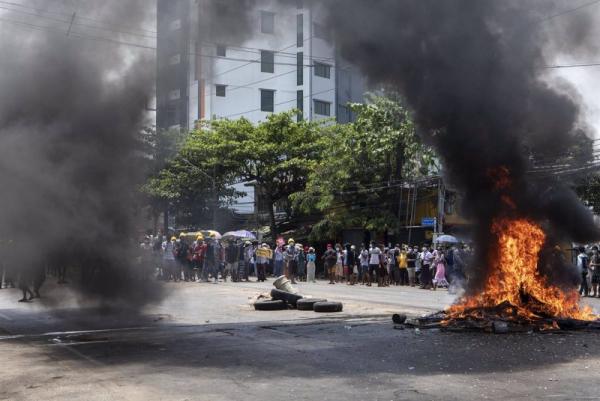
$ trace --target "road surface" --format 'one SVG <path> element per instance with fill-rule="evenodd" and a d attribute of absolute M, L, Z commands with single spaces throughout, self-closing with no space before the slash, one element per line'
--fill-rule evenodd
<path fill-rule="evenodd" d="M 225 284 L 172 283 L 166 285 L 170 295 L 159 304 L 146 307 L 142 313 L 105 311 L 70 294 L 50 304 L 17 304 L 18 291 L 0 289 L 0 400 L 244 400 L 518 400 L 556 400 L 599 399 L 597 382 L 600 377 L 600 336 L 593 333 L 490 335 L 433 331 L 395 330 L 389 318 L 392 312 L 402 311 L 415 315 L 436 311 L 452 302 L 453 297 L 444 290 L 435 292 L 408 288 L 349 287 L 345 285 L 307 284 L 297 286 L 303 293 L 344 302 L 344 313 L 319 315 L 312 312 L 287 311 L 257 312 L 249 305 L 259 294 L 270 290 L 270 284 L 247 283 Z M 600 307 L 598 300 L 591 300 L 593 306 Z"/>

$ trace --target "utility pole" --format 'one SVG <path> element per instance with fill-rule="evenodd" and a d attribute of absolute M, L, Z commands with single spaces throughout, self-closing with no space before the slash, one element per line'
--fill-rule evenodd
<path fill-rule="evenodd" d="M 443 228 L 444 230 L 443 222 L 444 218 L 445 198 L 445 188 L 443 182 L 443 180 L 440 176 L 438 183 L 438 210 L 437 227 L 438 227 L 437 231 L 439 234 L 443 234 Z"/>
<path fill-rule="evenodd" d="M 180 159 L 193 168 L 211 181 L 211 184 L 213 196 L 212 225 L 211 229 L 216 229 L 217 221 L 217 212 L 219 200 L 215 176 L 216 176 L 216 171 L 214 166 L 213 169 L 213 175 L 212 177 L 197 166 L 192 163 L 188 160 L 184 158 Z"/>

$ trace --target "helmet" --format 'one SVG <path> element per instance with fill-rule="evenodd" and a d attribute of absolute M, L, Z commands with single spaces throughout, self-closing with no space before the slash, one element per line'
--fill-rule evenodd
<path fill-rule="evenodd" d="M 171 239 L 171 241 L 176 241 L 177 239 L 174 235 Z"/>
<path fill-rule="evenodd" d="M 210 233 L 210 238 L 214 238 L 212 239 L 216 238 L 216 234 L 214 233 Z"/>
<path fill-rule="evenodd" d="M 180 232 L 179 238 L 182 238 L 186 236 L 186 234 L 182 232 L 181 234 Z"/>
<path fill-rule="evenodd" d="M 197 241 L 201 241 L 205 239 L 204 238 L 202 235 L 198 235 L 196 239 Z"/>
<path fill-rule="evenodd" d="M 291 238 L 288 240 L 288 244 L 292 244 L 296 242 L 293 240 L 295 239 Z"/>

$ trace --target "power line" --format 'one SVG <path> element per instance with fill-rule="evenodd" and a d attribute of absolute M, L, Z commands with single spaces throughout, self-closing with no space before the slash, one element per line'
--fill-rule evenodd
<path fill-rule="evenodd" d="M 553 69 L 574 68 L 596 67 L 600 66 L 600 63 L 581 63 L 581 64 L 561 65 L 553 65 L 545 66 L 545 68 L 549 69 Z"/>
<path fill-rule="evenodd" d="M 61 16 L 70 17 L 73 13 L 64 12 L 60 12 L 40 9 L 32 6 L 28 6 L 24 4 L 1 0 L 0 3 L 3 4 L 15 7 L 18 7 L 27 9 L 32 10 L 46 14 Z M 78 18 L 84 20 L 95 22 L 102 24 L 106 26 L 110 26 L 118 28 L 122 28 L 122 26 L 117 25 L 96 19 L 78 15 Z M 157 34 L 156 31 L 143 28 L 138 28 L 139 31 L 143 31 L 152 34 Z"/>
<path fill-rule="evenodd" d="M 540 23 L 554 19 L 567 14 L 572 13 L 599 3 L 600 3 L 600 0 L 595 0 L 588 3 L 586 3 L 574 8 L 565 10 L 556 14 L 548 16 L 537 21 L 539 23 Z"/>
<path fill-rule="evenodd" d="M 124 34 L 142 37 L 150 39 L 156 39 L 156 37 L 145 34 L 137 33 L 130 31 L 121 31 L 106 27 L 91 25 L 83 23 L 77 22 L 71 14 L 71 20 L 65 20 L 33 12 L 12 9 L 8 7 L 0 5 L 0 9 L 3 9 L 13 13 L 15 13 L 32 16 L 66 24 L 68 24 L 71 26 L 76 26 L 85 27 L 91 29 L 107 31 L 114 33 Z M 77 14 L 77 18 L 80 18 Z"/>

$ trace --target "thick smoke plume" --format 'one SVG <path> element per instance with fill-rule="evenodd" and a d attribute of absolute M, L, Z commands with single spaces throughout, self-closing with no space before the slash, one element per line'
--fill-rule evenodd
<path fill-rule="evenodd" d="M 3 22 L 0 26 L 0 162 L 0 237 L 4 243 L 11 241 L 3 256 L 12 274 L 26 280 L 46 266 L 68 266 L 75 275 L 70 278 L 81 285 L 81 294 L 112 302 L 125 301 L 131 305 L 144 303 L 159 292 L 139 284 L 140 277 L 132 263 L 137 248 L 133 217 L 136 205 L 135 192 L 143 174 L 136 162 L 139 132 L 144 124 L 146 101 L 153 89 L 154 54 L 148 50 L 117 43 L 132 39 L 116 31 L 142 32 L 142 26 L 154 22 L 147 12 L 155 12 L 151 3 L 140 0 L 88 1 L 76 2 L 78 14 L 110 23 L 111 30 L 87 30 L 83 25 L 49 24 L 41 17 L 34 24 L 45 28 Z M 59 5 L 43 1 L 37 4 L 39 10 Z M 17 20 L 15 15 L 5 13 L 6 19 Z M 99 23 L 75 19 L 95 26 Z"/>
<path fill-rule="evenodd" d="M 591 214 L 563 184 L 548 180 L 532 180 L 528 174 L 531 154 L 550 159 L 566 153 L 579 134 L 580 106 L 564 87 L 559 91 L 545 79 L 550 58 L 549 49 L 570 49 L 584 55 L 591 25 L 588 12 L 569 13 L 560 20 L 544 18 L 574 6 L 572 2 L 473 0 L 438 1 L 434 0 L 335 0 L 326 3 L 337 46 L 345 58 L 357 64 L 375 82 L 392 84 L 403 94 L 428 142 L 434 145 L 443 162 L 448 181 L 464 194 L 464 211 L 476 226 L 477 262 L 472 273 L 474 289 L 485 279 L 492 242 L 490 227 L 495 217 L 527 217 L 543 225 L 550 237 L 582 242 L 600 238 L 600 230 L 593 224 Z M 574 282 L 573 270 L 546 261 L 543 269 L 560 271 L 551 275 L 557 284 Z M 546 23 L 558 25 L 560 37 L 552 37 Z"/>

